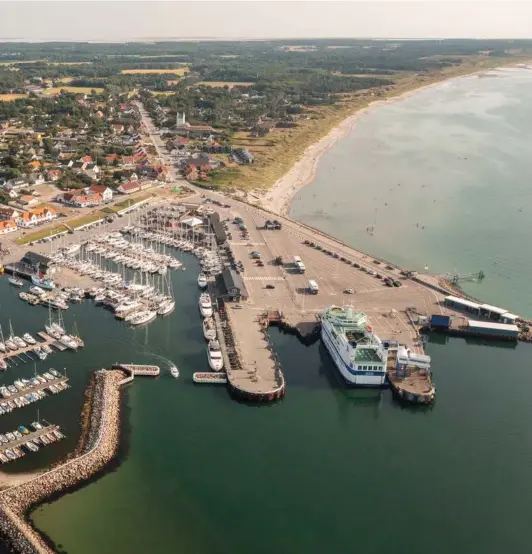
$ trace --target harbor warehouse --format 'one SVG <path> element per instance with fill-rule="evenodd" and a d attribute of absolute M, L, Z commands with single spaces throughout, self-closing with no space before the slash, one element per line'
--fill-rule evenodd
<path fill-rule="evenodd" d="M 211 229 L 215 236 L 217 245 L 221 245 L 226 242 L 227 238 L 225 230 L 220 220 L 219 216 L 220 215 L 216 212 L 208 216 L 208 220 L 210 229 Z"/>
<path fill-rule="evenodd" d="M 481 321 L 468 320 L 468 330 L 473 334 L 480 336 L 500 337 L 500 338 L 517 340 L 519 335 L 519 328 L 515 325 Z"/>
<path fill-rule="evenodd" d="M 240 275 L 231 269 L 225 268 L 220 275 L 216 276 L 216 284 L 218 293 L 218 297 L 226 301 L 234 301 L 245 300 L 248 298 L 248 294 Z"/>

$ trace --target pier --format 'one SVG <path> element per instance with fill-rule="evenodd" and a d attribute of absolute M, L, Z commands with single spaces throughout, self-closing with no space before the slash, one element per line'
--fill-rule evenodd
<path fill-rule="evenodd" d="M 203 384 L 227 384 L 228 380 L 226 374 L 222 372 L 195 372 L 193 375 L 193 379 L 194 383 Z"/>
<path fill-rule="evenodd" d="M 42 391 L 48 391 L 52 394 L 55 394 L 68 388 L 67 382 L 69 378 L 61 376 L 52 380 L 48 380 L 44 383 L 40 383 L 39 385 L 32 385 L 25 388 L 21 389 L 16 393 L 12 393 L 8 396 L 0 397 L 0 408 L 4 411 L 0 414 L 8 413 L 17 408 L 22 407 L 27 404 L 18 405 L 16 401 L 22 398 L 27 399 L 27 396 Z M 27 400 L 27 403 L 31 403 L 40 400 L 40 398 L 37 399 Z M 49 388 L 53 386 L 59 386 L 55 392 Z"/>
<path fill-rule="evenodd" d="M 140 376 L 148 376 L 155 377 L 160 375 L 160 367 L 155 365 L 124 364 L 115 364 L 112 368 L 120 369 L 128 373 L 131 377 Z"/>
<path fill-rule="evenodd" d="M 0 444 L 0 461 L 3 463 L 7 463 L 15 460 L 15 458 L 11 459 L 6 455 L 6 451 L 26 445 L 29 441 L 33 441 L 35 439 L 46 440 L 45 446 L 46 445 L 61 439 L 59 437 L 64 438 L 64 435 L 60 432 L 60 428 L 56 425 L 47 425 L 40 429 L 23 436 L 22 438 L 18 438 L 7 443 Z M 55 434 L 56 431 L 58 435 Z"/>
<path fill-rule="evenodd" d="M 4 360 L 7 363 L 13 363 L 18 366 L 14 358 L 18 358 L 20 362 L 24 363 L 28 361 L 35 361 L 39 357 L 32 351 L 36 348 L 46 345 L 54 348 L 58 351 L 62 352 L 68 348 L 58 340 L 51 337 L 43 331 L 41 331 L 36 334 L 42 340 L 36 342 L 36 344 L 20 348 L 16 350 L 9 350 L 0 355 L 0 360 Z"/>

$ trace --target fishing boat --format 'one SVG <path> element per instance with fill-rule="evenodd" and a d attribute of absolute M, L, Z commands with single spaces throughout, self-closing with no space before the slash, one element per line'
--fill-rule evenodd
<path fill-rule="evenodd" d="M 211 317 L 213 313 L 212 308 L 212 304 L 211 299 L 208 293 L 201 293 L 199 300 L 199 307 L 201 315 L 205 318 L 207 317 Z"/>
<path fill-rule="evenodd" d="M 204 273 L 200 273 L 198 276 L 197 281 L 198 286 L 202 289 L 205 289 L 207 286 L 207 278 L 205 274 Z"/>
<path fill-rule="evenodd" d="M 204 338 L 209 341 L 211 340 L 215 340 L 217 336 L 217 334 L 214 322 L 212 318 L 208 317 L 203 320 L 203 330 Z"/>
<path fill-rule="evenodd" d="M 208 360 L 210 368 L 215 371 L 221 371 L 223 368 L 223 361 L 221 349 L 219 342 L 216 340 L 210 340 L 208 346 Z"/>
<path fill-rule="evenodd" d="M 51 290 L 55 289 L 55 282 L 51 279 L 36 273 L 31 276 L 31 280 L 33 284 L 45 290 Z"/>

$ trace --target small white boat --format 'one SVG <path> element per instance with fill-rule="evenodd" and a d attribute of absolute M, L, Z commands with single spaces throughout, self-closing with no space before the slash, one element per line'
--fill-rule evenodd
<path fill-rule="evenodd" d="M 211 299 L 208 293 L 204 293 L 200 295 L 199 302 L 199 306 L 200 312 L 203 317 L 211 317 L 213 313 Z"/>
<path fill-rule="evenodd" d="M 209 341 L 211 340 L 215 340 L 217 336 L 217 334 L 213 319 L 209 317 L 203 320 L 203 330 L 204 338 Z"/>
<path fill-rule="evenodd" d="M 163 302 L 159 307 L 157 311 L 157 314 L 163 316 L 161 315 L 166 315 L 172 312 L 175 308 L 175 303 L 174 299 L 169 301 Z"/>
<path fill-rule="evenodd" d="M 16 276 L 17 275 L 13 275 L 13 276 L 8 278 L 9 283 L 13 286 L 17 287 L 21 287 L 24 285 L 24 281 Z"/>
<path fill-rule="evenodd" d="M 17 336 L 15 336 L 14 335 L 13 340 L 15 343 L 19 348 L 23 348 L 27 347 L 27 345 L 25 341 L 21 338 Z"/>
<path fill-rule="evenodd" d="M 9 339 L 5 341 L 5 345 L 8 349 L 13 351 L 18 350 L 19 347 L 17 345 L 13 340 Z"/>
<path fill-rule="evenodd" d="M 207 278 L 205 274 L 204 273 L 200 273 L 198 276 L 197 282 L 198 286 L 202 289 L 205 289 L 207 286 Z"/>
<path fill-rule="evenodd" d="M 215 371 L 221 371 L 223 368 L 223 359 L 220 345 L 217 340 L 210 340 L 208 346 L 208 360 L 210 368 Z"/>
<path fill-rule="evenodd" d="M 174 365 L 173 364 L 170 368 L 170 372 L 171 374 L 174 378 L 178 378 L 179 377 L 179 373 L 178 368 Z"/>
<path fill-rule="evenodd" d="M 78 344 L 73 338 L 68 335 L 64 334 L 59 340 L 63 345 L 70 349 L 75 350 L 78 348 Z"/>
<path fill-rule="evenodd" d="M 28 333 L 26 333 L 23 335 L 23 339 L 27 344 L 34 345 L 36 344 L 36 340 Z"/>
<path fill-rule="evenodd" d="M 40 297 L 46 294 L 44 290 L 38 286 L 31 286 L 29 290 L 31 293 L 35 295 Z"/>
<path fill-rule="evenodd" d="M 148 323 L 154 320 L 157 315 L 157 311 L 147 310 L 146 311 L 142 311 L 129 322 L 133 325 L 140 325 Z"/>

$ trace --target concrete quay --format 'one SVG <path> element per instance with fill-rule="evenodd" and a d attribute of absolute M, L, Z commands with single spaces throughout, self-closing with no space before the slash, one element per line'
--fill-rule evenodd
<path fill-rule="evenodd" d="M 122 371 L 112 370 L 100 370 L 95 373 L 91 386 L 92 390 L 88 397 L 90 404 L 87 422 L 88 427 L 84 431 L 84 440 L 77 457 L 21 484 L 13 486 L 0 492 L 0 531 L 14 551 L 23 554 L 35 553 L 44 554 L 51 554 L 56 552 L 30 524 L 26 518 L 32 507 L 42 502 L 47 498 L 76 486 L 104 468 L 116 453 L 119 442 L 120 420 L 120 392 L 125 376 Z"/>

